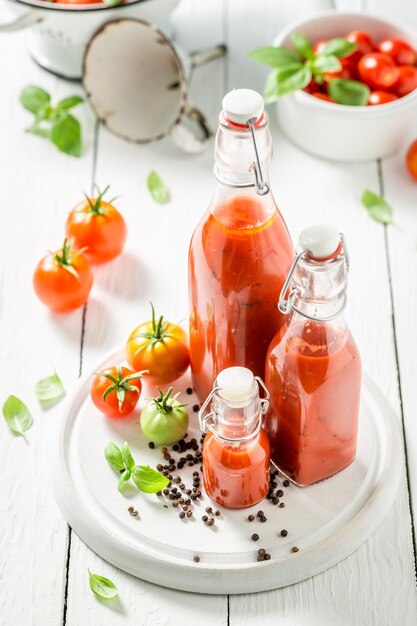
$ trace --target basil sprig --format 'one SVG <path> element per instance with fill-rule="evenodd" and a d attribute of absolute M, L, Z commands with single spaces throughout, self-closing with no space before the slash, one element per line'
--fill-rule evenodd
<path fill-rule="evenodd" d="M 169 480 L 157 471 L 147 466 L 136 465 L 127 442 L 123 444 L 121 449 L 111 441 L 106 447 L 104 453 L 106 459 L 109 465 L 116 471 L 120 473 L 118 488 L 120 493 L 131 478 L 138 489 L 145 493 L 155 493 L 160 491 L 168 485 Z"/>
<path fill-rule="evenodd" d="M 56 106 L 52 106 L 50 93 L 39 87 L 34 85 L 29 85 L 23 89 L 20 95 L 20 101 L 24 108 L 35 115 L 31 126 L 26 129 L 27 132 L 49 139 L 59 150 L 71 156 L 79 157 L 82 153 L 82 139 L 81 127 L 79 121 L 68 111 L 72 108 L 84 102 L 83 98 L 77 95 L 67 97 L 58 102 Z"/>
<path fill-rule="evenodd" d="M 265 102 L 270 103 L 282 96 L 307 86 L 313 78 L 320 85 L 325 79 L 329 86 L 329 95 L 336 103 L 357 106 L 365 105 L 369 97 L 369 87 L 358 81 L 335 78 L 325 78 L 325 72 L 338 72 L 342 67 L 339 59 L 343 58 L 350 54 L 357 48 L 357 45 L 342 38 L 336 38 L 329 40 L 319 52 L 314 53 L 311 43 L 303 33 L 294 32 L 291 37 L 294 50 L 283 47 L 270 46 L 252 51 L 249 56 L 255 60 L 273 68 L 267 78 L 264 93 Z"/>

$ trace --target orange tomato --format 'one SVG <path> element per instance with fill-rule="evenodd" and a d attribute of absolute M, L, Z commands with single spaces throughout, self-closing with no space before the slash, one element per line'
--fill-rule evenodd
<path fill-rule="evenodd" d="M 136 406 L 140 396 L 142 388 L 140 379 L 144 372 L 135 372 L 125 367 L 119 366 L 115 366 L 102 371 L 95 376 L 91 386 L 91 398 L 96 407 L 106 416 L 115 418 L 128 416 L 132 413 Z"/>
<path fill-rule="evenodd" d="M 151 383 L 161 385 L 172 382 L 184 374 L 189 365 L 190 360 L 186 333 L 180 326 L 164 321 L 161 315 L 157 322 L 152 304 L 152 319 L 139 325 L 129 336 L 126 346 L 126 357 L 129 364 L 134 370 L 148 370 L 146 377 Z"/>
<path fill-rule="evenodd" d="M 417 138 L 410 145 L 408 150 L 406 154 L 406 166 L 412 178 L 417 181 Z"/>
<path fill-rule="evenodd" d="M 112 260 L 122 252 L 127 236 L 127 228 L 124 219 L 111 202 L 104 201 L 103 197 L 110 187 L 106 187 L 103 192 L 99 192 L 96 198 L 85 197 L 87 198 L 74 207 L 68 216 L 66 223 L 66 236 L 73 239 L 75 247 L 79 249 L 85 248 L 85 255 L 91 263 L 99 264 Z"/>
<path fill-rule="evenodd" d="M 33 275 L 33 285 L 38 298 L 49 308 L 58 312 L 66 312 L 71 311 L 84 305 L 88 298 L 93 282 L 93 275 L 89 262 L 80 251 L 76 252 L 72 250 L 71 242 L 65 240 L 61 250 L 47 254 L 38 264 Z"/>

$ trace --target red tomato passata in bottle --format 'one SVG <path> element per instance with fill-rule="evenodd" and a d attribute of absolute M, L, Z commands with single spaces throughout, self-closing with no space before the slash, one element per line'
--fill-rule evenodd
<path fill-rule="evenodd" d="M 191 241 L 189 255 L 190 357 L 194 386 L 201 400 L 208 396 L 214 379 L 221 370 L 236 365 L 245 366 L 257 376 L 263 376 L 266 353 L 270 342 L 284 321 L 276 306 L 276 302 L 293 257 L 293 249 L 286 225 L 278 210 L 267 182 L 267 166 L 271 157 L 272 143 L 262 97 L 258 93 L 248 89 L 238 89 L 228 93 L 224 99 L 215 148 L 215 174 L 218 181 L 217 190 L 209 208 L 197 227 Z M 255 138 L 259 160 L 257 164 L 253 137 Z M 252 120 L 253 135 L 248 122 Z"/>
<path fill-rule="evenodd" d="M 309 485 L 337 473 L 349 465 L 355 459 L 356 449 L 361 379 L 361 360 L 354 340 L 344 321 L 343 312 L 346 300 L 347 275 L 348 267 L 345 244 L 341 242 L 338 231 L 327 225 L 320 225 L 304 230 L 300 237 L 301 251 L 289 288 L 297 295 L 288 301 L 280 299 L 280 306 L 290 313 L 287 326 L 282 328 L 272 342 L 266 359 L 266 384 L 271 394 L 271 403 L 264 427 L 270 439 L 272 460 L 286 476 L 299 485 Z"/>
<path fill-rule="evenodd" d="M 231 367 L 220 372 L 209 395 L 199 413 L 200 426 L 205 434 L 203 445 L 203 465 L 204 487 L 209 497 L 222 506 L 234 509 L 251 506 L 261 501 L 268 492 L 269 483 L 270 448 L 267 436 L 262 428 L 262 417 L 268 406 L 268 399 L 260 399 L 258 384 L 264 385 L 261 380 L 256 380 L 251 371 L 243 367 Z M 210 413 L 206 415 L 206 408 L 210 408 Z"/>

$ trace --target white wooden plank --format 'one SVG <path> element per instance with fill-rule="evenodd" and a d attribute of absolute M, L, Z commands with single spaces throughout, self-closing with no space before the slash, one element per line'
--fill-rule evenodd
<path fill-rule="evenodd" d="M 383 228 L 369 219 L 360 204 L 360 196 L 365 187 L 375 188 L 377 184 L 376 163 L 353 165 L 332 163 L 309 156 L 290 144 L 280 133 L 273 118 L 275 154 L 271 175 L 271 180 L 277 201 L 294 236 L 306 225 L 326 220 L 337 224 L 346 235 L 351 257 L 349 300 L 347 316 L 361 352 L 364 368 L 384 391 L 400 417 L 388 283 L 386 267 Z M 337 566 L 323 574 L 289 588 L 251 596 L 230 598 L 230 624 L 273 624 L 273 617 L 286 626 L 295 624 L 348 625 L 364 623 L 386 624 L 395 623 L 399 616 L 404 616 L 404 624 L 411 624 L 417 617 L 410 524 L 406 489 L 404 483 L 394 508 L 381 528 L 361 549 Z"/>
<path fill-rule="evenodd" d="M 11 436 L 1 418 L 0 437 L 1 472 L 0 497 L 0 575 L 1 581 L 0 624 L 57 624 L 61 623 L 67 536 L 67 526 L 54 501 L 49 488 L 48 439 L 55 423 L 61 416 L 61 405 L 43 415 L 34 396 L 33 386 L 39 379 L 57 369 L 68 390 L 78 375 L 79 345 L 81 326 L 81 311 L 62 316 L 52 314 L 37 300 L 32 288 L 32 274 L 38 260 L 50 249 L 62 244 L 65 215 L 79 197 L 80 189 L 88 183 L 92 154 L 91 150 L 80 160 L 63 155 L 45 140 L 23 133 L 32 117 L 20 107 L 18 99 L 21 88 L 29 83 L 39 84 L 58 96 L 80 91 L 75 85 L 58 85 L 57 80 L 36 67 L 26 54 L 23 37 L 19 35 L 2 36 L 0 40 L 0 83 L 3 89 L 0 104 L 1 149 L 0 160 L 2 207 L 0 213 L 0 322 L 2 330 L 2 351 L 0 393 L 1 405 L 11 392 L 26 401 L 33 414 L 34 424 L 25 439 Z"/>
<path fill-rule="evenodd" d="M 208 204 L 214 184 L 212 174 L 212 144 L 204 154 L 194 157 L 181 153 L 169 140 L 145 146 L 132 145 L 117 139 L 101 128 L 97 166 L 97 181 L 101 186 L 110 183 L 115 194 L 123 194 L 117 204 L 128 222 L 129 234 L 125 253 L 116 261 L 96 270 L 96 296 L 89 301 L 84 348 L 84 364 L 87 369 L 107 351 L 124 342 L 132 329 L 150 314 L 149 300 L 153 301 L 158 310 L 174 321 L 185 319 L 188 313 L 187 286 L 187 265 L 188 243 L 193 229 Z M 227 624 L 227 598 L 220 596 L 197 596 L 162 588 L 137 579 L 106 563 L 89 549 L 73 533 L 69 577 L 67 626 L 90 625 L 136 624 L 145 625 L 192 623 L 199 614 L 205 626 Z M 175 38 L 189 51 L 219 43 L 222 37 L 222 9 L 220 0 L 199 2 L 197 7 L 191 0 L 180 4 Z M 193 99 L 215 121 L 223 93 L 222 60 L 196 71 L 192 81 Z M 113 609 L 102 605 L 93 597 L 88 587 L 87 567 L 114 580 L 120 591 L 120 604 Z M 173 201 L 161 207 L 153 202 L 146 187 L 146 177 L 151 169 L 156 169 L 170 188 Z M 195 29 L 197 18 L 206 24 L 203 34 Z"/>

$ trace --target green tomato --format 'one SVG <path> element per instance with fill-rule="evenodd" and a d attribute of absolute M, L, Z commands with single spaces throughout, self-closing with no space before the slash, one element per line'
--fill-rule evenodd
<path fill-rule="evenodd" d="M 171 386 L 165 395 L 158 389 L 160 395 L 150 400 L 143 409 L 140 418 L 140 426 L 145 437 L 157 444 L 165 445 L 169 445 L 178 441 L 184 436 L 188 429 L 189 419 L 188 413 L 185 408 L 186 404 L 182 404 L 177 400 L 178 394 L 170 398 L 173 389 Z"/>

